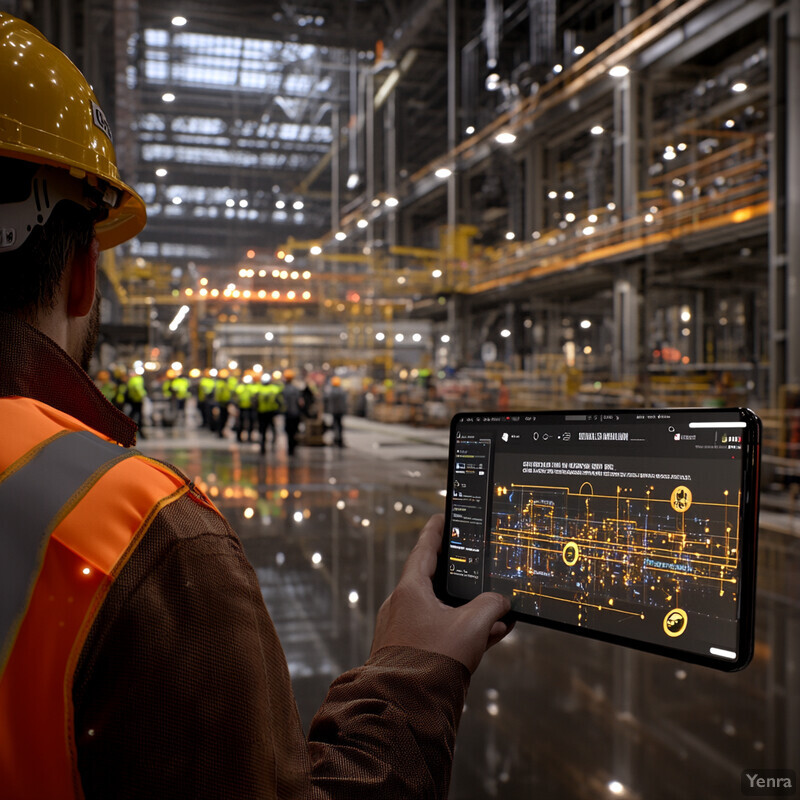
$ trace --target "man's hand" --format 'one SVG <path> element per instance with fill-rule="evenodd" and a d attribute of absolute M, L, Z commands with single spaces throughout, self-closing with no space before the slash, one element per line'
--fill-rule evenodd
<path fill-rule="evenodd" d="M 435 571 L 438 553 L 441 548 L 444 519 L 443 514 L 436 514 L 428 521 L 407 560 L 399 583 L 379 611 L 372 648 L 372 653 L 385 646 L 410 646 L 446 655 L 459 661 L 474 673 L 485 651 L 504 637 L 514 627 L 499 620 L 510 610 L 509 600 L 496 593 L 483 593 L 465 605 L 455 608 L 445 605 L 434 594 L 432 580 Z"/>

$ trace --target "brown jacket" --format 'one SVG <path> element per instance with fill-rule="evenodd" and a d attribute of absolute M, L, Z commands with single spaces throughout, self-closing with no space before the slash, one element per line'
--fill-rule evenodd
<path fill-rule="evenodd" d="M 443 798 L 447 795 L 455 733 L 470 678 L 466 667 L 444 656 L 410 648 L 384 648 L 361 667 L 348 671 L 334 682 L 305 739 L 299 719 L 283 651 L 262 598 L 258 582 L 235 533 L 221 516 L 183 498 L 161 510 L 112 587 L 80 655 L 73 688 L 78 765 L 86 798 L 348 798 Z M 135 442 L 135 426 L 103 397 L 86 374 L 60 348 L 34 328 L 0 314 L 0 396 L 29 396 L 71 415 L 128 447 Z"/>

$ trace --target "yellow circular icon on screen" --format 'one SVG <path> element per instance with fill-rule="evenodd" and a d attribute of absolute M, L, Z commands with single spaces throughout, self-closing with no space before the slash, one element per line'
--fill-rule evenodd
<path fill-rule="evenodd" d="M 580 553 L 578 545 L 576 542 L 571 541 L 565 545 L 562 551 L 562 557 L 566 566 L 573 566 L 578 560 Z"/>
<path fill-rule="evenodd" d="M 692 491 L 687 487 L 682 485 L 675 488 L 671 495 L 670 501 L 674 510 L 680 513 L 686 512 L 692 504 Z"/>
<path fill-rule="evenodd" d="M 663 625 L 664 632 L 671 637 L 677 637 L 683 634 L 687 626 L 688 621 L 688 617 L 685 611 L 680 608 L 674 608 L 667 612 L 664 618 Z"/>

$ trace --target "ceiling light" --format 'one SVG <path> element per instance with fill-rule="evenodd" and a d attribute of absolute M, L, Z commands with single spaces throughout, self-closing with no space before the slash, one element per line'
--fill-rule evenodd
<path fill-rule="evenodd" d="M 174 101 L 177 97 L 171 92 L 166 92 L 162 94 L 162 101 L 166 103 L 170 103 Z"/>
<path fill-rule="evenodd" d="M 187 23 L 187 19 L 183 16 L 178 15 L 173 17 L 171 21 L 175 27 L 184 27 Z"/>
<path fill-rule="evenodd" d="M 275 204 L 275 207 L 280 210 L 284 209 L 286 205 L 285 201 L 281 200 L 277 200 Z"/>
<path fill-rule="evenodd" d="M 471 125 L 465 129 L 465 133 L 468 135 L 472 135 L 475 131 L 475 127 Z"/>
<path fill-rule="evenodd" d="M 169 328 L 172 332 L 176 331 L 179 326 L 190 310 L 189 306 L 183 304 L 170 324 Z"/>
<path fill-rule="evenodd" d="M 440 337 L 440 341 L 445 344 L 450 342 L 450 336 L 446 334 L 445 334 Z"/>
<path fill-rule="evenodd" d="M 583 235 L 587 236 L 591 235 L 595 232 L 595 228 L 592 226 L 585 226 L 582 231 Z"/>
<path fill-rule="evenodd" d="M 508 329 L 505 329 L 501 330 L 500 335 L 504 338 L 509 338 L 511 335 L 511 331 Z"/>
<path fill-rule="evenodd" d="M 399 203 L 398 199 L 392 196 L 390 196 L 384 201 L 386 206 L 389 207 L 396 207 Z"/>
<path fill-rule="evenodd" d="M 228 198 L 225 203 L 228 208 L 231 208 L 235 206 L 235 202 L 232 198 Z"/>
<path fill-rule="evenodd" d="M 374 198 L 371 203 L 372 207 L 376 208 L 380 206 L 380 201 L 378 198 Z"/>
<path fill-rule="evenodd" d="M 510 241 L 515 239 L 515 233 L 512 231 L 508 231 L 505 235 L 506 240 Z"/>
<path fill-rule="evenodd" d="M 358 186 L 359 182 L 359 178 L 358 173 L 354 172 L 349 175 L 347 181 L 347 185 L 346 183 L 348 189 L 354 189 Z"/>
<path fill-rule="evenodd" d="M 729 129 L 733 128 L 735 125 L 735 121 L 732 119 L 727 119 L 725 123 L 725 127 Z"/>
<path fill-rule="evenodd" d="M 403 342 L 404 340 L 404 334 L 398 332 L 395 336 L 395 340 L 399 343 Z"/>
<path fill-rule="evenodd" d="M 552 190 L 548 193 L 548 198 L 552 199 L 556 199 L 558 197 L 558 193 L 556 191 Z"/>
<path fill-rule="evenodd" d="M 687 144 L 683 142 L 682 142 L 677 145 L 677 149 L 680 151 L 685 151 L 687 148 Z"/>
<path fill-rule="evenodd" d="M 302 277 L 305 281 L 306 280 L 310 279 L 311 275 L 310 271 L 307 270 L 302 273 Z"/>
<path fill-rule="evenodd" d="M 412 340 L 415 342 L 420 342 L 423 336 L 419 333 L 414 333 L 412 336 Z"/>
<path fill-rule="evenodd" d="M 590 320 L 589 319 L 585 319 L 580 322 L 580 327 L 583 329 L 588 329 L 590 328 L 592 324 Z"/>
<path fill-rule="evenodd" d="M 182 202 L 182 198 L 177 196 L 173 197 L 171 202 L 175 205 L 180 205 Z"/>
<path fill-rule="evenodd" d="M 511 144 L 516 141 L 516 135 L 508 131 L 502 131 L 495 136 L 495 140 L 500 144 L 506 145 Z"/>
<path fill-rule="evenodd" d="M 367 220 L 363 219 L 359 219 L 357 223 L 357 227 L 361 229 L 367 228 L 368 224 L 369 224 Z"/>
<path fill-rule="evenodd" d="M 343 241 L 347 238 L 347 234 L 342 231 L 340 231 L 336 233 L 334 238 L 338 241 Z"/>
<path fill-rule="evenodd" d="M 748 86 L 745 82 L 741 81 L 734 83 L 731 90 L 737 93 L 741 93 L 747 90 Z"/>
<path fill-rule="evenodd" d="M 311 293 L 307 290 L 303 292 L 302 296 L 304 300 L 309 300 L 311 297 Z"/>
<path fill-rule="evenodd" d="M 590 131 L 592 135 L 599 135 L 603 133 L 604 129 L 600 124 L 593 126 Z"/>
<path fill-rule="evenodd" d="M 296 200 L 293 204 L 293 209 L 297 210 L 301 210 L 304 208 L 304 204 L 302 200 Z"/>
<path fill-rule="evenodd" d="M 310 248 L 310 253 L 313 255 L 318 255 L 322 253 L 322 249 L 319 245 L 315 245 Z"/>
<path fill-rule="evenodd" d="M 629 74 L 629 68 L 623 65 L 616 65 L 609 70 L 609 75 L 613 77 L 618 78 L 624 77 Z"/>
<path fill-rule="evenodd" d="M 383 332 L 380 332 L 376 333 L 375 337 L 377 341 L 382 341 L 385 339 L 385 335 Z"/>
<path fill-rule="evenodd" d="M 293 254 L 287 254 L 285 258 L 285 262 L 287 263 L 291 263 L 295 260 Z"/>
<path fill-rule="evenodd" d="M 157 168 L 155 172 L 156 176 L 161 177 L 165 177 L 168 173 L 166 169 L 162 167 L 163 168 Z"/>
<path fill-rule="evenodd" d="M 239 202 L 239 206 L 242 208 L 246 208 L 248 205 L 248 201 L 245 199 L 241 199 Z"/>
<path fill-rule="evenodd" d="M 574 198 L 574 192 L 570 190 L 568 190 L 564 193 L 564 197 L 566 200 L 570 200 Z"/>
<path fill-rule="evenodd" d="M 452 173 L 450 169 L 446 167 L 439 167 L 435 172 L 435 177 L 442 179 L 448 178 Z"/>
<path fill-rule="evenodd" d="M 576 55 L 581 55 L 585 52 L 585 48 L 581 45 L 576 45 L 572 52 Z"/>
<path fill-rule="evenodd" d="M 598 220 L 598 218 L 596 214 L 590 214 L 587 219 L 588 222 L 592 224 L 596 223 Z"/>
<path fill-rule="evenodd" d="M 561 64 L 557 64 L 553 66 L 553 71 L 556 75 L 557 74 L 561 73 L 563 71 L 563 67 Z"/>
<path fill-rule="evenodd" d="M 672 149 L 667 149 L 662 156 L 664 160 L 671 161 L 669 160 L 674 160 L 677 156 L 676 152 Z"/>
<path fill-rule="evenodd" d="M 442 270 L 437 268 L 433 270 L 431 274 L 433 278 L 440 278 L 442 275 Z"/>

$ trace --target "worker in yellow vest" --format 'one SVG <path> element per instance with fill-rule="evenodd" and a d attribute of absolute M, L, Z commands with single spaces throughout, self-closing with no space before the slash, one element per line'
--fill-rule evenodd
<path fill-rule="evenodd" d="M 144 400 L 147 395 L 147 391 L 143 376 L 134 371 L 130 375 L 128 379 L 127 390 L 127 401 L 129 405 L 129 409 L 128 413 L 131 419 L 137 424 L 139 431 L 139 435 L 142 439 L 147 438 L 143 429 L 144 422 L 143 409 Z"/>
<path fill-rule="evenodd" d="M 171 392 L 173 399 L 175 410 L 175 418 L 176 424 L 186 424 L 186 405 L 190 390 L 190 381 L 184 374 L 178 374 L 171 380 Z"/>
<path fill-rule="evenodd" d="M 215 380 L 211 374 L 212 370 L 208 368 L 204 370 L 204 372 L 197 385 L 197 398 L 198 406 L 201 416 L 201 426 L 205 428 L 211 429 L 211 410 L 213 403 Z"/>
<path fill-rule="evenodd" d="M 260 440 L 260 454 L 266 454 L 266 443 L 267 433 L 269 430 L 271 441 L 271 450 L 275 452 L 277 435 L 274 421 L 277 414 L 282 413 L 285 409 L 283 401 L 283 384 L 278 380 L 273 378 L 266 370 L 261 377 L 261 383 L 257 398 L 257 405 L 258 425 Z"/>
<path fill-rule="evenodd" d="M 257 387 L 253 383 L 253 378 L 251 374 L 246 374 L 234 389 L 234 396 L 237 408 L 236 435 L 238 442 L 251 442 L 255 425 L 254 412 L 255 414 L 256 391 Z"/>

